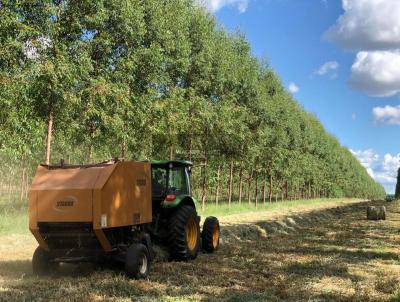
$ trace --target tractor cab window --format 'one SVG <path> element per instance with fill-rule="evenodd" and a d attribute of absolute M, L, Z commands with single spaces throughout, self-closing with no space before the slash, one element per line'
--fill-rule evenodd
<path fill-rule="evenodd" d="M 152 171 L 152 192 L 153 196 L 162 196 L 166 194 L 167 190 L 167 170 L 164 168 L 153 168 Z"/>
<path fill-rule="evenodd" d="M 168 168 L 166 167 L 152 167 L 152 196 L 163 197 L 168 194 L 179 195 L 185 195 L 190 194 L 189 190 L 189 177 L 188 172 L 186 167 L 174 167 L 172 166 Z"/>
<path fill-rule="evenodd" d="M 171 194 L 178 195 L 185 194 L 189 194 L 188 178 L 188 174 L 186 168 L 184 167 L 174 167 L 169 170 L 169 184 L 168 189 L 169 187 L 168 193 Z"/>

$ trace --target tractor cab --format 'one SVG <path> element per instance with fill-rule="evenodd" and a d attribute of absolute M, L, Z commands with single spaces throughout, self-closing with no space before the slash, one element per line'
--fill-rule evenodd
<path fill-rule="evenodd" d="M 188 260 L 196 258 L 201 247 L 208 252 L 212 252 L 218 248 L 220 233 L 219 222 L 216 217 L 207 217 L 204 222 L 202 232 L 200 232 L 200 221 L 201 219 L 196 210 L 196 202 L 192 195 L 190 183 L 190 172 L 193 165 L 190 161 L 176 160 L 170 161 L 151 161 L 152 200 L 152 208 L 153 220 L 151 233 L 155 242 L 160 242 L 169 245 L 170 249 L 171 258 L 179 260 Z"/>
<path fill-rule="evenodd" d="M 184 198 L 191 198 L 190 177 L 190 170 L 192 166 L 192 163 L 188 161 L 155 161 L 151 163 L 152 177 L 152 197 L 153 201 L 163 201 L 163 207 L 169 208 L 177 206 Z"/>

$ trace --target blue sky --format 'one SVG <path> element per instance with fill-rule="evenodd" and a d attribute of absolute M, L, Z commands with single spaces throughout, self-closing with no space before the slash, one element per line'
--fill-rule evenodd
<path fill-rule="evenodd" d="M 327 130 L 338 138 L 342 144 L 352 150 L 373 177 L 384 185 L 388 192 L 394 192 L 396 172 L 400 158 L 400 142 L 398 133 L 400 128 L 400 31 L 395 29 L 400 27 L 400 1 L 396 0 L 300 0 L 207 0 L 203 2 L 216 17 L 219 24 L 229 31 L 239 30 L 245 34 L 252 47 L 254 55 L 267 61 L 278 74 L 287 88 L 304 107 L 308 111 L 316 114 Z"/>

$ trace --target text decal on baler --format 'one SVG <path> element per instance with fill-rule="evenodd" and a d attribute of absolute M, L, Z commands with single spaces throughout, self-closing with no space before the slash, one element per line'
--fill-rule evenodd
<path fill-rule="evenodd" d="M 74 201 L 57 201 L 57 207 L 72 207 L 74 205 Z"/>

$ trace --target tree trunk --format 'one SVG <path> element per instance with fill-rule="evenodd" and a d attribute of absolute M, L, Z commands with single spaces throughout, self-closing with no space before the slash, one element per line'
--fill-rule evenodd
<path fill-rule="evenodd" d="M 288 186 L 288 182 L 286 179 L 285 186 L 285 199 L 288 200 L 288 190 L 289 192 Z"/>
<path fill-rule="evenodd" d="M 248 182 L 248 203 L 251 204 L 251 185 L 253 173 L 253 171 L 252 169 L 249 175 Z"/>
<path fill-rule="evenodd" d="M 263 194 L 263 203 L 265 206 L 266 202 L 266 188 L 267 184 L 266 183 L 266 178 L 264 174 L 263 181 L 263 192 L 262 190 Z"/>
<path fill-rule="evenodd" d="M 234 162 L 235 161 L 231 160 L 230 169 L 229 183 L 228 198 L 228 204 L 230 208 L 231 206 L 232 198 L 233 182 L 233 176 Z"/>
<path fill-rule="evenodd" d="M 256 170 L 255 175 L 255 206 L 257 210 L 258 207 L 258 174 Z"/>
<path fill-rule="evenodd" d="M 219 164 L 218 166 L 217 173 L 216 188 L 215 197 L 215 201 L 217 207 L 219 204 L 219 199 L 220 183 L 220 178 L 221 164 Z"/>
<path fill-rule="evenodd" d="M 46 145 L 45 164 L 48 165 L 50 164 L 51 156 L 51 142 L 52 138 L 53 120 L 53 113 L 52 109 L 50 109 L 48 115 L 48 119 Z"/>
<path fill-rule="evenodd" d="M 124 160 L 126 156 L 126 140 L 125 136 L 127 132 L 127 129 L 125 121 L 124 124 L 123 130 L 124 132 L 121 144 L 121 152 L 120 156 L 121 160 Z M 127 116 L 127 113 L 126 114 Z"/>
<path fill-rule="evenodd" d="M 88 163 L 92 163 L 93 157 L 93 147 L 92 142 L 90 142 L 88 148 Z"/>
<path fill-rule="evenodd" d="M 23 199 L 24 194 L 25 182 L 25 166 L 22 171 L 22 174 L 20 186 L 20 201 L 24 200 Z"/>
<path fill-rule="evenodd" d="M 124 160 L 126 155 L 126 135 L 128 131 L 127 126 L 128 113 L 127 108 L 124 112 L 124 116 L 123 133 L 124 131 L 123 136 L 121 144 L 121 152 L 120 156 L 122 160 Z"/>
<path fill-rule="evenodd" d="M 239 205 L 241 205 L 242 201 L 243 185 L 243 169 L 241 166 L 240 170 L 239 181 Z"/>
<path fill-rule="evenodd" d="M 202 192 L 201 196 L 202 208 L 203 212 L 205 208 L 206 194 L 206 176 L 208 160 L 207 155 L 207 147 L 205 147 L 205 155 L 203 168 L 202 173 L 203 171 L 202 184 Z"/>
<path fill-rule="evenodd" d="M 172 160 L 174 159 L 174 155 L 173 157 L 174 153 L 174 149 L 172 145 L 171 145 L 169 149 L 171 150 L 169 150 L 170 152 L 169 159 Z"/>
<path fill-rule="evenodd" d="M 9 198 L 10 203 L 12 200 L 12 181 L 10 177 L 8 184 L 7 194 Z"/>
<path fill-rule="evenodd" d="M 273 186 L 273 182 L 272 173 L 270 176 L 270 182 L 269 197 L 269 203 L 272 203 L 272 197 L 273 193 L 272 192 Z"/>
<path fill-rule="evenodd" d="M 94 137 L 95 127 L 93 123 L 90 124 L 89 133 L 89 138 L 88 155 L 88 163 L 92 163 L 93 159 L 93 143 Z"/>
<path fill-rule="evenodd" d="M 121 144 L 121 153 L 120 155 L 121 159 L 125 159 L 126 149 L 126 143 L 124 138 L 123 141 Z"/>
<path fill-rule="evenodd" d="M 25 193 L 25 199 L 29 198 L 28 197 L 28 193 L 30 184 L 30 176 L 29 169 L 26 173 L 25 189 L 24 191 Z"/>
<path fill-rule="evenodd" d="M 190 138 L 189 145 L 189 161 L 192 161 L 193 145 L 192 138 Z"/>

